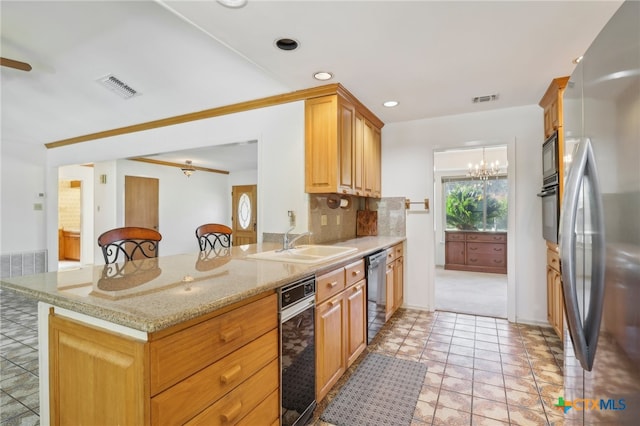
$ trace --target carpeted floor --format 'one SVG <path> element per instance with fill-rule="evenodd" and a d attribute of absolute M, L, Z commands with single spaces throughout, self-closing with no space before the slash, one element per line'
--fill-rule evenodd
<path fill-rule="evenodd" d="M 421 362 L 400 359 L 376 353 L 369 353 L 334 399 L 329 404 L 320 417 L 324 421 L 338 426 L 411 425 L 415 409 L 428 367 Z"/>
<path fill-rule="evenodd" d="M 435 277 L 435 301 L 437 310 L 500 318 L 507 318 L 507 274 L 486 273 L 446 270 L 437 266 Z"/>

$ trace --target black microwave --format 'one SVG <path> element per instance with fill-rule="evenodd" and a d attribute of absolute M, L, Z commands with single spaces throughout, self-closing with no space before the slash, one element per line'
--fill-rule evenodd
<path fill-rule="evenodd" d="M 555 183 L 558 184 L 559 163 L 558 152 L 558 134 L 556 130 L 550 137 L 546 139 L 543 145 L 542 156 L 542 166 L 544 186 Z"/>

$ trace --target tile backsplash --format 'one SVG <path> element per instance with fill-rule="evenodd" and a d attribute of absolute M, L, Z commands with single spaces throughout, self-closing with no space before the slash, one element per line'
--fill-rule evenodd
<path fill-rule="evenodd" d="M 346 197 L 349 201 L 348 207 L 329 208 L 327 201 L 330 194 L 309 194 L 309 230 L 313 233 L 312 242 L 320 244 L 355 238 L 356 234 L 357 211 L 365 208 L 365 198 L 359 197 Z M 404 202 L 404 197 L 388 197 L 380 199 L 369 198 L 369 209 L 378 211 L 378 236 L 406 236 L 406 226 Z"/>

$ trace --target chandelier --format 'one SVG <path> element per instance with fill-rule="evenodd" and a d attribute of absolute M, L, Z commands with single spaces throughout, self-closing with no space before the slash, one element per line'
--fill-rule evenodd
<path fill-rule="evenodd" d="M 470 162 L 468 165 L 469 168 L 467 176 L 471 177 L 473 179 L 477 179 L 486 181 L 489 177 L 493 176 L 497 176 L 500 172 L 499 161 L 492 162 L 488 164 L 485 159 L 485 149 L 483 146 L 482 151 L 482 161 L 474 166 Z"/>
<path fill-rule="evenodd" d="M 189 177 L 194 173 L 196 169 L 192 166 L 192 162 L 191 160 L 187 160 L 185 163 L 185 166 L 181 168 L 182 172 L 188 177 Z"/>

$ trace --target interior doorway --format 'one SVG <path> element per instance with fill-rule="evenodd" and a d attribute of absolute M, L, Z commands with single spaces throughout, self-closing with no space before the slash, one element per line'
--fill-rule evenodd
<path fill-rule="evenodd" d="M 82 199 L 82 180 L 60 179 L 58 182 L 58 269 L 70 269 L 79 267 L 81 259 Z"/>
<path fill-rule="evenodd" d="M 508 317 L 507 228 L 509 185 L 507 171 L 507 145 L 482 145 L 471 148 L 460 148 L 434 151 L 434 160 L 435 278 L 435 309 L 440 310 L 502 318 Z"/>

